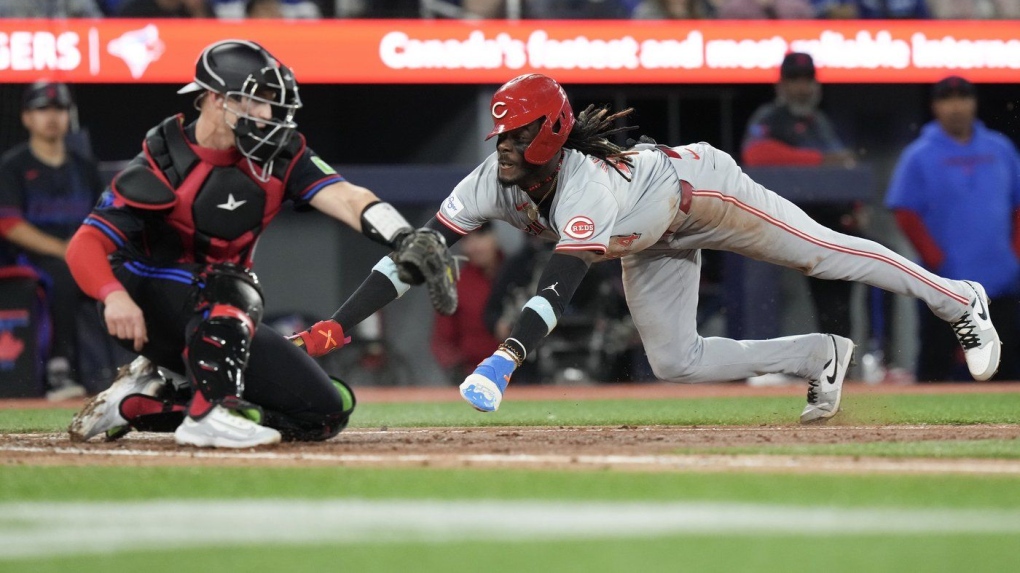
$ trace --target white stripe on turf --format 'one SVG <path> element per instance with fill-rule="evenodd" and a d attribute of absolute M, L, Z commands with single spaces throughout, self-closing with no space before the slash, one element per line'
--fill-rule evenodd
<path fill-rule="evenodd" d="M 310 543 L 489 541 L 645 537 L 675 534 L 836 535 L 867 534 L 1020 534 L 1020 510 L 897 509 L 816 507 L 718 503 L 637 503 L 512 501 L 312 500 L 241 500 L 114 502 L 29 502 L 0 504 L 0 559 L 20 558 L 203 546 Z"/>
<path fill-rule="evenodd" d="M 977 474 L 1020 475 L 1020 460 L 976 459 L 880 458 L 861 458 L 854 456 L 819 456 L 731 454 L 649 455 L 608 454 L 604 455 L 530 454 L 448 454 L 442 453 L 420 454 L 348 454 L 301 452 L 197 450 L 92 449 L 88 447 L 30 446 L 0 445 L 0 453 L 42 453 L 90 458 L 130 458 L 160 460 L 171 458 L 182 460 L 228 460 L 263 461 L 268 463 L 296 461 L 355 466 L 361 465 L 463 467 L 523 467 L 540 469 L 554 467 L 605 468 L 630 468 L 679 471 L 695 470 L 716 471 L 726 470 L 820 472 L 834 473 Z"/>

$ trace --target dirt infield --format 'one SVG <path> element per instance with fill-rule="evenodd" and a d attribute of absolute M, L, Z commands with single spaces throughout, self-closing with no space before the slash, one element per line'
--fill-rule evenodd
<path fill-rule="evenodd" d="M 718 454 L 718 448 L 800 444 L 826 444 L 944 440 L 1020 439 L 1020 425 L 938 426 L 781 426 L 749 427 L 675 427 L 671 426 L 575 427 L 532 427 L 352 429 L 325 443 L 295 444 L 235 452 L 213 451 L 176 447 L 169 435 L 133 434 L 115 443 L 72 444 L 64 434 L 9 434 L 0 436 L 0 464 L 83 465 L 233 465 L 256 466 L 511 467 L 535 469 L 617 469 L 647 471 L 755 471 L 885 473 L 976 473 L 1020 476 L 1020 460 L 958 460 Z M 565 399 L 622 399 L 685 398 L 719 396 L 803 395 L 803 387 L 751 388 L 741 385 L 685 386 L 654 384 L 572 388 L 554 387 L 514 388 L 514 400 Z M 1020 392 L 1020 383 L 884 387 L 853 384 L 846 391 L 856 393 L 903 393 Z M 405 401 L 409 402 L 459 400 L 454 389 L 362 389 L 358 394 L 362 403 Z M 38 407 L 36 402 L 0 401 L 0 409 Z M 74 402 L 57 404 L 65 408 L 80 405 Z"/>

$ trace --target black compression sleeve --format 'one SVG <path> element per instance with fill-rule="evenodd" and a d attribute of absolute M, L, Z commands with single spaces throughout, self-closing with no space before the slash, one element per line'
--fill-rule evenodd
<path fill-rule="evenodd" d="M 342 305 L 331 317 L 340 324 L 347 333 L 365 319 L 397 298 L 398 294 L 392 282 L 383 273 L 373 270 L 370 274 L 354 293 Z"/>
<path fill-rule="evenodd" d="M 461 238 L 460 234 L 455 232 L 445 225 L 440 222 L 436 217 L 432 217 L 425 225 L 424 228 L 435 230 L 441 234 L 445 240 L 447 247 L 451 247 Z"/>
<path fill-rule="evenodd" d="M 550 258 L 540 278 L 536 297 L 527 303 L 509 336 L 519 342 L 525 352 L 530 352 L 544 336 L 550 332 L 549 321 L 554 325 L 586 274 L 589 266 L 587 262 L 575 256 L 558 253 L 554 253 Z M 539 298 L 548 303 L 547 308 L 542 302 Z"/>

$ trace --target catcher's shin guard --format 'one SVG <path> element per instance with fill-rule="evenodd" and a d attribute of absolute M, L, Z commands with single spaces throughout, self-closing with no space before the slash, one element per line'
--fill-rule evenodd
<path fill-rule="evenodd" d="M 219 403 L 228 396 L 240 396 L 243 392 L 243 371 L 247 364 L 254 327 L 252 321 L 235 308 L 224 305 L 215 305 L 210 312 L 209 318 L 201 322 L 193 334 L 186 352 L 186 364 L 188 376 L 198 393 L 211 404 Z M 189 412 L 194 416 L 204 414 L 205 408 Z"/>
<path fill-rule="evenodd" d="M 188 413 L 193 417 L 201 417 L 214 405 L 222 403 L 227 397 L 241 397 L 244 389 L 243 372 L 247 364 L 252 339 L 263 310 L 262 298 L 256 278 L 245 269 L 232 265 L 213 265 L 204 272 L 205 286 L 201 293 L 200 309 L 207 313 L 192 334 L 186 349 L 185 360 L 188 376 L 197 392 Z"/>

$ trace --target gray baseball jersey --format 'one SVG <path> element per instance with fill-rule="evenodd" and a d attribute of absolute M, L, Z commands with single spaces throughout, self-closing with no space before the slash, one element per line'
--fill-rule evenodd
<path fill-rule="evenodd" d="M 534 222 L 528 217 L 527 208 L 533 201 L 517 186 L 504 187 L 496 180 L 497 156 L 494 152 L 477 168 L 460 182 L 438 211 L 437 218 L 456 233 L 465 234 L 488 220 L 502 220 L 528 233 L 556 242 L 556 251 L 586 250 L 602 254 L 604 258 L 615 258 L 644 249 L 658 242 L 667 231 L 679 208 L 680 195 L 677 177 L 667 156 L 653 149 L 643 150 L 632 157 L 634 167 L 618 164 L 630 177 L 630 182 L 603 161 L 566 148 L 548 218 L 541 216 Z"/>
<path fill-rule="evenodd" d="M 703 142 L 673 148 L 640 146 L 628 171 L 629 181 L 601 160 L 565 148 L 559 180 L 548 216 L 531 222 L 526 210 L 532 201 L 518 186 L 503 187 L 496 178 L 496 153 L 489 157 L 460 183 L 442 204 L 436 218 L 456 233 L 466 234 L 488 220 L 502 220 L 524 231 L 556 242 L 556 251 L 591 250 L 604 258 L 623 257 L 624 283 L 628 304 L 655 374 L 662 379 L 689 382 L 729 380 L 770 373 L 784 373 L 816 380 L 829 356 L 830 341 L 826 335 L 814 334 L 755 341 L 700 337 L 696 330 L 696 312 L 700 274 L 700 248 L 726 250 L 795 269 L 817 278 L 858 281 L 923 300 L 942 320 L 956 321 L 968 308 L 970 290 L 964 283 L 939 277 L 871 240 L 840 234 L 813 221 L 801 209 L 746 177 L 731 156 Z"/>

